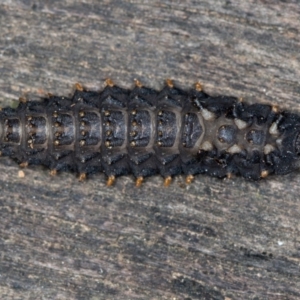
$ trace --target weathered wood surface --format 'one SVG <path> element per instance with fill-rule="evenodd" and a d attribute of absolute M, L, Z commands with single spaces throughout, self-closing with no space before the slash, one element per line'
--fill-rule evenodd
<path fill-rule="evenodd" d="M 103 175 L 96 175 L 84 183 L 78 183 L 73 174 L 61 174 L 53 179 L 45 169 L 36 167 L 24 170 L 25 178 L 18 177 L 18 165 L 2 157 L 0 171 L 0 299 L 300 299 L 300 199 L 300 173 L 280 177 L 273 177 L 260 182 L 247 182 L 243 179 L 221 180 L 200 176 L 188 187 L 183 184 L 184 178 L 178 177 L 168 189 L 162 188 L 162 180 L 158 177 L 149 178 L 140 189 L 134 188 L 132 177 L 120 178 L 113 188 L 106 188 Z M 1 106 L 10 104 L 22 94 L 35 99 L 47 92 L 68 96 L 74 83 L 79 82 L 92 89 L 102 89 L 104 79 L 110 77 L 121 86 L 131 87 L 134 78 L 138 78 L 146 85 L 159 89 L 166 78 L 174 78 L 179 85 L 188 88 L 197 80 L 203 83 L 206 91 L 212 94 L 224 94 L 242 97 L 247 101 L 269 102 L 300 111 L 300 5 L 298 1 L 209 1 L 113 1 L 56 1 L 2 0 L 0 6 L 0 92 Z"/>

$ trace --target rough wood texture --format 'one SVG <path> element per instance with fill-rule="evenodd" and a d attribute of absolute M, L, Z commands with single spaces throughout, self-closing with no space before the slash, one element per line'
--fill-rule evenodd
<path fill-rule="evenodd" d="M 113 188 L 106 188 L 103 175 L 97 175 L 84 183 L 79 183 L 73 174 L 61 174 L 53 179 L 43 167 L 24 169 L 25 177 L 19 177 L 18 167 L 11 161 L 2 157 L 0 171 L 0 292 L 2 299 L 300 299 L 300 294 L 300 201 L 300 173 L 270 178 L 260 182 L 247 182 L 243 179 L 219 180 L 199 175 L 191 186 L 184 186 L 184 178 L 178 177 L 168 189 L 162 188 L 162 180 L 158 177 L 151 178 L 139 189 L 135 188 L 131 177 L 120 178 Z M 300 111 L 300 5 L 298 1 L 209 1 L 115 1 L 54 1 L 2 0 L 0 6 L 0 98 L 2 106 L 9 105 L 21 95 L 27 94 L 30 99 L 35 99 L 47 92 L 68 96 L 74 83 L 79 82 L 92 89 L 101 89 L 104 78 L 111 77 L 120 86 L 131 87 L 134 78 L 138 78 L 146 85 L 161 89 L 166 78 L 174 78 L 179 85 L 188 88 L 197 80 L 201 81 L 208 93 L 241 96 L 247 101 L 267 102 Z"/>

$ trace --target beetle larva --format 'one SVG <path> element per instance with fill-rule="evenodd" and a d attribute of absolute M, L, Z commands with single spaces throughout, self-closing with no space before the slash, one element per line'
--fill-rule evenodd
<path fill-rule="evenodd" d="M 185 173 L 187 183 L 191 182 L 195 174 L 206 174 L 220 178 L 240 175 L 248 179 L 257 180 L 272 174 L 285 174 L 299 168 L 298 157 L 300 150 L 300 116 L 289 112 L 281 112 L 274 106 L 259 104 L 249 105 L 233 97 L 221 96 L 211 96 L 202 91 L 200 84 L 196 84 L 195 90 L 186 91 L 176 88 L 171 80 L 167 80 L 166 86 L 159 92 L 143 86 L 138 80 L 135 87 L 132 91 L 115 86 L 111 80 L 106 80 L 106 87 L 102 92 L 88 91 L 77 85 L 77 89 L 72 98 L 51 96 L 40 101 L 22 101 L 16 109 L 5 108 L 0 111 L 0 148 L 2 155 L 11 157 L 23 166 L 34 164 L 42 164 L 49 168 L 52 175 L 61 170 L 70 170 L 78 173 L 80 180 L 85 179 L 86 175 L 97 172 L 104 172 L 108 178 L 107 184 L 111 185 L 117 176 L 132 174 L 136 177 L 136 186 L 140 185 L 145 177 L 160 173 L 164 178 L 164 184 L 168 186 L 173 176 Z"/>

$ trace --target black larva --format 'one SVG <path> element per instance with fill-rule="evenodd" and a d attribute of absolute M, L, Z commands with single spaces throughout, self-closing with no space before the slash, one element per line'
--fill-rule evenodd
<path fill-rule="evenodd" d="M 300 115 L 280 111 L 274 106 L 259 104 L 248 105 L 233 97 L 222 96 L 212 97 L 202 91 L 199 84 L 192 90 L 187 92 L 175 87 L 169 79 L 163 91 L 158 92 L 152 89 L 144 87 L 137 81 L 134 89 L 130 91 L 116 86 L 108 79 L 107 86 L 102 92 L 86 91 L 79 84 L 72 98 L 52 96 L 41 101 L 21 102 L 16 109 L 4 108 L 0 113 L 0 146 L 1 154 L 13 158 L 23 166 L 34 164 L 41 164 L 50 168 L 52 175 L 61 170 L 71 170 L 78 173 L 81 180 L 85 179 L 86 175 L 97 172 L 104 172 L 108 178 L 108 185 L 112 184 L 118 175 L 133 174 L 136 178 L 136 185 L 140 185 L 145 177 L 160 173 L 165 179 L 165 185 L 169 184 L 173 175 L 186 174 L 188 184 L 196 174 L 206 174 L 220 178 L 240 175 L 248 179 L 257 180 L 271 174 L 285 174 L 299 168 L 300 138 Z"/>

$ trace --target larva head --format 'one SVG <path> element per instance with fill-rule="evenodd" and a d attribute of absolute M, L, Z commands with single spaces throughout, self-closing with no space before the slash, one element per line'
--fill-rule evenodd
<path fill-rule="evenodd" d="M 294 143 L 294 150 L 297 155 L 300 155 L 300 131 L 299 131 L 296 136 Z"/>
<path fill-rule="evenodd" d="M 290 147 L 291 151 L 290 152 L 287 148 L 286 153 L 286 157 L 288 153 L 293 156 L 293 160 L 291 160 L 290 169 L 289 171 L 295 170 L 299 170 L 300 168 L 300 129 L 294 133 L 294 137 L 293 141 L 290 145 Z"/>
<path fill-rule="evenodd" d="M 298 114 L 287 112 L 276 112 L 275 116 L 276 120 L 269 129 L 269 133 L 276 138 L 275 149 L 276 149 L 272 155 L 274 157 L 272 165 L 275 169 L 275 173 L 280 174 L 285 174 L 300 168 L 300 114 Z M 277 172 L 277 169 L 282 169 L 287 170 L 284 172 Z"/>

